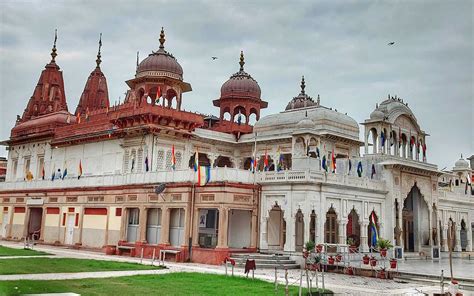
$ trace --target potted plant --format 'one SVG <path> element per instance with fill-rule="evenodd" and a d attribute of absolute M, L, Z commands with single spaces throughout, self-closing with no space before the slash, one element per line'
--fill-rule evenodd
<path fill-rule="evenodd" d="M 370 257 L 366 254 L 365 254 L 362 259 L 363 260 L 363 264 L 364 264 L 368 265 L 370 260 Z"/>
<path fill-rule="evenodd" d="M 382 238 L 378 240 L 377 245 L 380 253 L 382 257 L 386 257 L 387 253 L 387 250 L 393 248 L 393 244 L 389 241 L 391 240 L 382 239 Z"/>
<path fill-rule="evenodd" d="M 323 245 L 319 244 L 316 246 L 316 249 L 317 253 L 321 253 L 323 248 Z"/>
<path fill-rule="evenodd" d="M 341 254 L 337 254 L 336 257 L 336 262 L 341 262 L 342 260 L 342 255 Z"/>
<path fill-rule="evenodd" d="M 354 275 L 354 271 L 352 266 L 348 266 L 345 271 L 346 274 L 349 275 Z"/>
<path fill-rule="evenodd" d="M 377 263 L 377 259 L 376 258 L 372 256 L 370 259 L 370 265 L 373 267 L 375 267 Z"/>
<path fill-rule="evenodd" d="M 385 268 L 381 268 L 381 269 L 378 274 L 379 278 L 382 279 L 386 279 L 386 272 Z"/>
<path fill-rule="evenodd" d="M 328 259 L 328 263 L 331 265 L 333 265 L 335 260 L 333 256 L 331 255 Z"/>
<path fill-rule="evenodd" d="M 391 258 L 390 261 L 390 268 L 395 269 L 397 268 L 397 259 L 395 258 Z"/>
<path fill-rule="evenodd" d="M 349 246 L 349 252 L 351 253 L 355 253 L 357 249 L 356 243 L 354 239 L 350 237 L 347 239 L 347 243 Z"/>

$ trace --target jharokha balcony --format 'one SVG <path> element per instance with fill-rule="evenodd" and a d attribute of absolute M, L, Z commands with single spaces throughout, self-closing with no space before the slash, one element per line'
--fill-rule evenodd
<path fill-rule="evenodd" d="M 49 174 L 45 180 L 37 180 L 27 181 L 21 180 L 4 182 L 0 183 L 0 190 L 25 190 L 66 188 L 99 187 L 104 186 L 108 187 L 119 186 L 126 184 L 147 184 L 170 183 L 197 183 L 197 173 L 192 169 L 184 169 L 186 170 L 166 171 L 154 171 L 138 173 L 96 175 L 83 175 L 79 180 L 76 175 L 70 174 L 64 179 L 55 179 L 53 182 Z M 251 171 L 241 169 L 222 167 L 216 167 L 211 169 L 211 173 L 210 182 L 228 182 L 248 184 L 258 183 L 262 184 L 287 183 L 329 183 L 372 190 L 385 191 L 385 181 L 375 180 L 365 177 L 358 177 L 341 174 L 326 173 L 318 170 L 294 170 L 258 172 L 254 175 Z"/>

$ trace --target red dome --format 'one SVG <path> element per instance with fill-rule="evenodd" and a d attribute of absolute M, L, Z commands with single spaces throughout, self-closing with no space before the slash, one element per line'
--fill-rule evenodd
<path fill-rule="evenodd" d="M 137 74 L 144 72 L 151 71 L 161 71 L 170 72 L 179 75 L 182 79 L 183 71 L 181 66 L 173 56 L 165 51 L 160 49 L 160 50 L 156 52 L 151 54 L 139 64 L 137 70 Z"/>
<path fill-rule="evenodd" d="M 243 71 L 239 71 L 230 77 L 230 79 L 223 84 L 221 88 L 221 97 L 243 96 L 247 96 L 254 97 L 260 99 L 261 94 L 261 90 L 257 82 L 247 73 Z"/>
<path fill-rule="evenodd" d="M 240 61 L 240 71 L 234 74 L 222 85 L 221 90 L 221 98 L 228 97 L 236 97 L 240 98 L 245 97 L 249 97 L 253 98 L 260 99 L 261 95 L 261 90 L 256 80 L 251 77 L 251 75 L 245 72 L 243 67 L 245 63 L 244 60 L 243 52 L 241 52 Z"/>

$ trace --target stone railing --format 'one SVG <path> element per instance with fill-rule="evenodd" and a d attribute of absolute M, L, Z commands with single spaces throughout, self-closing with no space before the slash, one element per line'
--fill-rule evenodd
<path fill-rule="evenodd" d="M 289 170 L 278 172 L 273 171 L 267 172 L 259 172 L 257 178 L 257 182 L 264 184 L 267 183 L 282 183 L 286 182 L 295 183 L 305 183 L 309 182 L 320 183 L 326 183 L 338 185 L 342 185 L 361 188 L 373 190 L 384 191 L 386 190 L 386 186 L 385 181 L 375 180 L 365 177 L 358 177 L 341 174 L 337 174 L 325 173 L 320 171 L 306 170 L 294 171 L 296 170 Z"/>
<path fill-rule="evenodd" d="M 94 176 L 83 176 L 79 179 L 73 177 L 51 181 L 51 179 L 43 180 L 4 182 L 0 183 L 0 190 L 22 190 L 63 188 L 86 187 L 109 186 L 116 186 L 128 184 L 138 184 L 186 182 L 197 182 L 197 173 L 192 169 L 184 170 L 150 172 L 140 173 L 117 174 Z M 243 183 L 254 183 L 254 176 L 250 171 L 231 168 L 213 168 L 211 171 L 211 177 L 210 182 L 229 181 Z"/>

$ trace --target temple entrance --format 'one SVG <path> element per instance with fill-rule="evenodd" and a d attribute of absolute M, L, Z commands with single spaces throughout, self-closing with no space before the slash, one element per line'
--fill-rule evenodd
<path fill-rule="evenodd" d="M 228 241 L 229 248 L 249 248 L 251 244 L 251 237 L 252 211 L 248 210 L 241 210 L 233 209 L 229 211 Z"/>
<path fill-rule="evenodd" d="M 219 213 L 217 209 L 199 209 L 199 235 L 198 233 L 199 241 L 199 246 L 203 248 L 215 248 L 217 244 L 218 233 L 219 229 L 218 230 Z"/>
<path fill-rule="evenodd" d="M 298 253 L 299 252 L 303 251 L 304 241 L 304 218 L 302 213 L 299 209 L 297 213 L 295 216 L 295 249 Z"/>
<path fill-rule="evenodd" d="M 28 226 L 28 237 L 34 240 L 38 240 L 40 238 L 42 221 L 43 209 L 41 208 L 30 208 L 30 212 Z"/>
<path fill-rule="evenodd" d="M 324 228 L 325 230 L 325 237 L 324 241 L 327 243 L 331 243 L 334 244 L 338 243 L 338 230 L 337 215 L 333 207 L 331 205 L 331 207 L 326 214 L 326 220 Z M 336 248 L 334 247 L 330 247 L 329 249 L 328 247 L 328 252 L 336 252 Z"/>
<path fill-rule="evenodd" d="M 351 245 L 354 245 L 358 247 L 360 244 L 360 228 L 359 217 L 355 209 L 352 209 L 349 215 L 348 216 L 348 222 L 346 227 L 347 243 Z"/>
<path fill-rule="evenodd" d="M 428 206 L 424 200 L 419 189 L 415 184 L 412 188 L 406 199 L 405 198 L 402 214 L 402 219 L 404 248 L 405 252 L 419 252 L 422 246 L 428 246 L 430 242 L 430 238 L 429 215 Z"/>
<path fill-rule="evenodd" d="M 267 237 L 268 245 L 269 249 L 278 250 L 283 249 L 284 243 L 284 237 L 283 233 L 284 225 L 283 212 L 279 206 L 275 205 L 269 213 L 268 221 L 267 226 Z"/>

